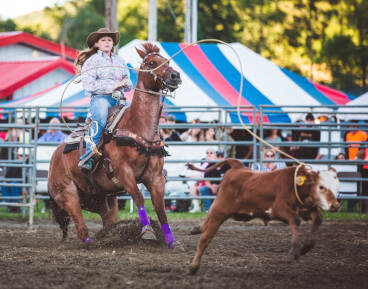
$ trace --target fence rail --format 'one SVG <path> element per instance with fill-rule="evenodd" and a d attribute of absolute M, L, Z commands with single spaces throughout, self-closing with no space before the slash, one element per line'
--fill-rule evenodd
<path fill-rule="evenodd" d="M 341 111 L 342 107 L 338 106 L 258 106 L 241 106 L 241 116 L 249 117 L 250 122 L 245 125 L 262 138 L 271 130 L 276 129 L 286 134 L 307 131 L 320 133 L 320 139 L 309 142 L 297 141 L 280 141 L 272 143 L 285 150 L 292 147 L 309 148 L 317 148 L 324 156 L 320 159 L 300 159 L 316 166 L 323 165 L 327 168 L 334 166 L 352 166 L 354 175 L 339 177 L 341 181 L 349 191 L 342 191 L 338 197 L 343 200 L 366 200 L 368 192 L 362 191 L 361 183 L 368 180 L 360 175 L 358 168 L 367 163 L 363 160 L 334 160 L 337 151 L 343 151 L 357 145 L 364 148 L 368 148 L 368 142 L 361 142 L 347 143 L 342 140 L 343 135 L 348 131 L 368 130 L 368 122 L 352 123 L 343 119 L 352 118 L 356 115 L 360 116 L 367 113 L 368 106 L 351 107 L 354 111 Z M 46 199 L 47 197 L 38 193 L 45 193 L 47 189 L 47 177 L 37 173 L 41 171 L 47 171 L 51 153 L 57 144 L 49 142 L 37 142 L 40 131 L 51 129 L 57 129 L 68 133 L 68 128 L 63 124 L 50 126 L 43 118 L 50 116 L 60 116 L 60 110 L 55 107 L 4 107 L 0 106 L 3 116 L 7 116 L 6 121 L 0 123 L 0 131 L 17 132 L 19 139 L 0 143 L 0 149 L 8 149 L 7 157 L 0 161 L 0 168 L 20 168 L 22 172 L 22 178 L 5 178 L 4 172 L 0 171 L 0 187 L 21 187 L 25 194 L 19 197 L 0 196 L 0 206 L 20 206 L 25 217 L 27 207 L 29 216 L 29 224 L 33 224 L 34 207 L 36 200 Z M 237 158 L 250 166 L 256 163 L 265 163 L 261 151 L 265 145 L 259 142 L 253 137 L 241 135 L 233 139 L 229 137 L 228 129 L 233 129 L 237 132 L 243 132 L 242 126 L 237 122 L 233 122 L 237 112 L 236 107 L 223 106 L 217 107 L 209 107 L 185 106 L 181 107 L 167 107 L 165 113 L 171 114 L 180 112 L 189 115 L 205 115 L 205 119 L 209 118 L 208 114 L 212 115 L 212 121 L 194 124 L 186 123 L 164 124 L 159 128 L 170 130 L 184 130 L 196 128 L 205 129 L 213 128 L 217 134 L 218 140 L 210 142 L 203 141 L 193 142 L 167 141 L 168 149 L 172 155 L 165 160 L 165 168 L 168 172 L 167 179 L 168 184 L 165 199 L 206 199 L 215 197 L 182 195 L 170 195 L 179 192 L 189 193 L 189 184 L 202 180 L 221 180 L 217 178 L 204 178 L 186 171 L 185 162 L 198 163 L 203 162 L 204 152 L 208 147 L 223 151 L 226 158 L 228 154 L 228 149 L 235 146 L 237 148 L 253 147 L 253 151 L 249 159 L 243 159 L 239 153 Z M 303 119 L 308 112 L 312 112 L 317 116 L 326 116 L 330 121 L 309 125 L 295 120 Z M 72 113 L 85 116 L 87 112 L 87 108 L 80 107 L 66 108 L 62 112 L 68 115 Z M 268 123 L 264 121 L 268 118 L 281 115 L 287 117 L 294 122 L 283 121 Z M 271 162 L 283 162 L 290 164 L 293 160 L 279 159 Z M 78 125 L 70 121 L 69 126 L 74 128 Z M 123 196 L 118 199 L 132 199 L 128 196 Z M 48 154 L 43 153 L 48 150 Z"/>

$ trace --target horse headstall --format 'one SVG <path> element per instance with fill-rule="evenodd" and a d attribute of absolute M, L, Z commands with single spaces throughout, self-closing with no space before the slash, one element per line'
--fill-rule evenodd
<path fill-rule="evenodd" d="M 169 63 L 168 61 L 165 65 L 163 70 L 161 76 L 159 76 L 153 71 L 149 71 L 149 73 L 153 78 L 156 83 L 157 79 L 161 84 L 162 86 L 161 90 L 170 89 L 170 85 L 165 82 L 164 77 L 170 67 Z M 152 55 L 156 55 L 161 57 L 164 58 L 160 53 L 156 52 L 150 52 L 152 53 L 148 53 L 143 59 L 142 63 L 146 66 L 146 63 L 145 62 L 148 57 Z"/>

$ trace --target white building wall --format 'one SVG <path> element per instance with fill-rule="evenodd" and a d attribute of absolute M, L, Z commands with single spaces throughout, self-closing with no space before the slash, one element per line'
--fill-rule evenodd
<path fill-rule="evenodd" d="M 42 58 L 55 56 L 54 54 L 48 53 L 34 48 L 19 44 L 16 44 L 12 45 L 0 47 L 0 61 L 10 61 L 31 60 L 35 60 L 42 59 Z"/>
<path fill-rule="evenodd" d="M 60 68 L 59 68 L 33 81 L 21 88 L 15 91 L 13 95 L 13 99 L 17 99 L 24 96 L 27 96 L 45 89 L 55 85 L 56 84 L 66 80 L 67 79 L 73 76 L 72 74 Z"/>

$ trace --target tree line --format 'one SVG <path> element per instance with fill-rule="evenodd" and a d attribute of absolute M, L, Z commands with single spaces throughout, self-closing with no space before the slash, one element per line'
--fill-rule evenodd
<path fill-rule="evenodd" d="M 318 82 L 327 84 L 337 89 L 357 95 L 367 91 L 368 47 L 368 1 L 364 0 L 199 0 L 198 4 L 198 39 L 215 38 L 228 42 L 239 42 L 281 66 Z M 90 32 L 104 26 L 105 5 L 104 0 L 74 0 L 67 3 L 46 8 L 35 17 L 20 18 L 0 21 L 0 31 L 24 30 L 55 41 L 64 38 L 66 44 L 77 49 L 85 49 L 85 39 Z M 148 1 L 132 0 L 128 1 L 118 1 L 118 25 L 121 36 L 120 46 L 134 39 L 147 39 L 148 13 Z M 157 0 L 158 12 L 158 41 L 182 42 L 184 37 L 185 0 Z"/>

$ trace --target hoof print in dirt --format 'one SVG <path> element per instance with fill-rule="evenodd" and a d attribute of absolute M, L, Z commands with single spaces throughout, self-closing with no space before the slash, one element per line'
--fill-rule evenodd
<path fill-rule="evenodd" d="M 133 220 L 123 220 L 118 222 L 99 231 L 95 236 L 95 243 L 97 247 L 123 247 L 127 245 L 136 244 L 140 242 L 144 242 L 146 244 L 165 245 L 165 243 L 161 231 L 160 226 L 158 222 L 154 220 L 150 220 L 152 228 L 157 239 L 158 240 L 142 240 L 141 235 L 142 230 L 142 226 L 137 218 Z"/>

